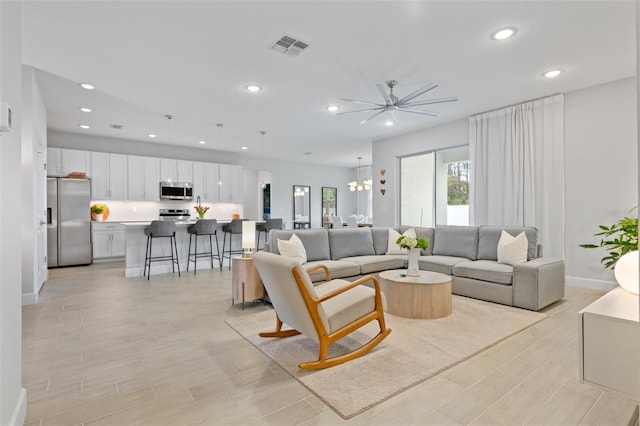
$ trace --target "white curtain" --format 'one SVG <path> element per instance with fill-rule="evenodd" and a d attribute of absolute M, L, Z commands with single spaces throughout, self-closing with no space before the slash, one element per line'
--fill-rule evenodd
<path fill-rule="evenodd" d="M 497 225 L 536 226 L 539 230 L 539 243 L 543 245 L 544 257 L 564 257 L 564 186 L 564 95 L 556 95 L 470 117 L 470 154 L 471 164 L 470 195 L 471 223 L 477 225 Z"/>

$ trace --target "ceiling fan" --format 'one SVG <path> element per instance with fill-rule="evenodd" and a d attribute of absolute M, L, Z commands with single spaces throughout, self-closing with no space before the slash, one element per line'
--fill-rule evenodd
<path fill-rule="evenodd" d="M 394 88 L 397 84 L 397 80 L 387 80 L 386 85 L 389 89 L 389 93 L 387 93 L 383 84 L 379 83 L 376 85 L 383 98 L 386 103 L 378 103 L 351 99 L 343 98 L 338 98 L 341 100 L 370 106 L 371 108 L 342 112 L 335 115 L 339 115 L 370 111 L 377 111 L 371 116 L 361 121 L 360 124 L 364 124 L 384 112 L 389 111 L 391 114 L 395 123 L 399 125 L 399 117 L 397 112 L 407 112 L 435 117 L 439 117 L 439 113 L 414 108 L 420 106 L 441 103 L 457 101 L 458 97 L 450 97 L 411 102 L 416 98 L 438 87 L 438 84 L 431 83 L 423 87 L 400 99 L 394 94 Z"/>

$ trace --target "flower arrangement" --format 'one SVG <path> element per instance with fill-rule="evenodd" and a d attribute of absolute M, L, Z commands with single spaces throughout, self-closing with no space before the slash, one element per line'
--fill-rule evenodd
<path fill-rule="evenodd" d="M 428 248 L 428 241 L 422 237 L 418 238 L 414 238 L 410 236 L 406 236 L 402 235 L 396 240 L 396 244 L 402 248 L 407 249 L 417 248 L 426 249 Z"/>
<path fill-rule="evenodd" d="M 204 218 L 205 213 L 209 210 L 209 207 L 207 206 L 197 205 L 194 207 L 199 217 L 200 218 Z"/>
<path fill-rule="evenodd" d="M 90 206 L 90 210 L 95 214 L 103 214 L 107 207 L 105 204 L 98 204 L 98 203 Z"/>

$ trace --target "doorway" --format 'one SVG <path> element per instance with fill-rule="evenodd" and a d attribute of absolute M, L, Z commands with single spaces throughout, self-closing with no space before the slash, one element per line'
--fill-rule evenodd
<path fill-rule="evenodd" d="M 265 183 L 262 189 L 262 218 L 265 220 L 270 218 L 271 207 L 270 202 L 270 197 L 271 183 Z"/>

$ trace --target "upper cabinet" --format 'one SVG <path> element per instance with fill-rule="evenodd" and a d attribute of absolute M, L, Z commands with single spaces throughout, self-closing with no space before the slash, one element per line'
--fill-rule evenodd
<path fill-rule="evenodd" d="M 160 159 L 152 157 L 132 156 L 127 156 L 127 170 L 128 174 L 127 185 L 127 194 L 129 200 L 142 200 L 155 201 L 159 200 L 160 164 Z"/>
<path fill-rule="evenodd" d="M 184 160 L 164 159 L 160 159 L 160 176 L 162 181 L 183 182 L 193 182 L 193 162 Z"/>
<path fill-rule="evenodd" d="M 66 176 L 72 172 L 83 172 L 90 176 L 90 152 L 86 151 L 78 150 L 55 148 L 47 148 L 47 176 Z"/>
<path fill-rule="evenodd" d="M 194 198 L 200 196 L 202 202 L 217 202 L 219 199 L 218 187 L 219 175 L 219 164 L 214 163 L 193 162 L 193 190 Z"/>
<path fill-rule="evenodd" d="M 219 174 L 218 189 L 219 193 L 218 200 L 222 202 L 228 202 L 243 203 L 243 170 L 241 166 L 221 164 L 219 166 Z"/>
<path fill-rule="evenodd" d="M 127 172 L 127 156 L 119 154 L 114 154 L 91 152 L 91 168 L 92 172 L 91 176 L 92 199 L 105 200 L 123 200 L 127 199 L 126 194 Z"/>

